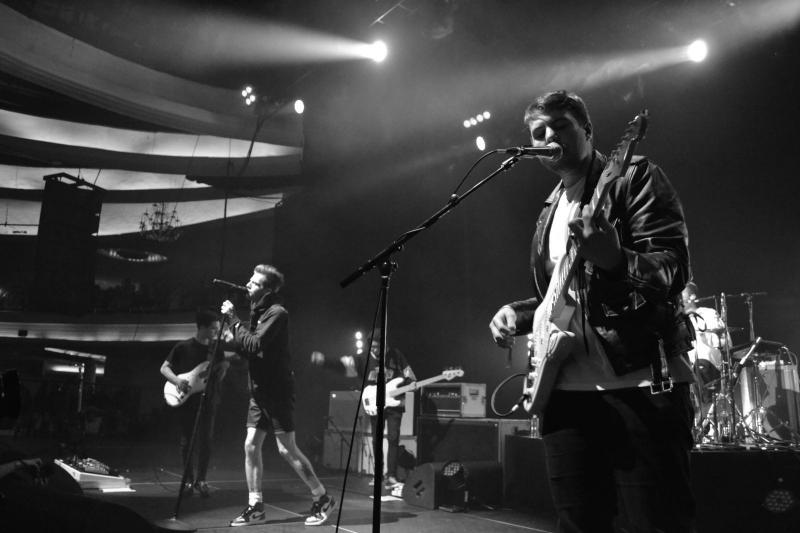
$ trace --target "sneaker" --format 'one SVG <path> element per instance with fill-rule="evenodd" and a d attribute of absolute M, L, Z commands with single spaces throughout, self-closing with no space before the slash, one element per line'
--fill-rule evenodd
<path fill-rule="evenodd" d="M 394 476 L 388 476 L 385 481 L 384 486 L 386 489 L 391 490 L 398 485 L 402 485 L 401 484 Z"/>
<path fill-rule="evenodd" d="M 254 505 L 249 505 L 243 510 L 241 514 L 230 522 L 230 526 L 245 526 L 266 523 L 266 517 L 263 507 L 263 503 L 259 502 Z"/>
<path fill-rule="evenodd" d="M 183 489 L 183 495 L 189 497 L 187 496 L 192 496 L 194 489 L 194 485 L 192 482 L 188 482 L 184 484 Z"/>
<path fill-rule="evenodd" d="M 199 481 L 194 484 L 195 491 L 196 489 L 202 498 L 207 498 L 210 496 L 210 489 L 206 481 Z"/>
<path fill-rule="evenodd" d="M 307 517 L 305 521 L 305 525 L 310 526 L 315 526 L 324 524 L 329 517 L 336 505 L 336 500 L 326 493 L 318 500 L 313 502 L 311 510 L 311 516 Z"/>

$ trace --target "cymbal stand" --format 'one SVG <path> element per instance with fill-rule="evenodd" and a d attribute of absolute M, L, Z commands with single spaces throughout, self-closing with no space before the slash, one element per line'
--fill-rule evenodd
<path fill-rule="evenodd" d="M 736 443 L 736 408 L 733 396 L 731 374 L 731 356 L 729 343 L 725 342 L 724 350 L 722 350 L 722 362 L 720 372 L 720 389 L 714 398 L 712 410 L 709 414 L 713 416 L 713 422 L 716 430 L 714 436 L 718 444 L 725 444 Z M 726 295 L 723 291 L 720 296 L 720 313 L 725 339 L 729 339 Z"/>

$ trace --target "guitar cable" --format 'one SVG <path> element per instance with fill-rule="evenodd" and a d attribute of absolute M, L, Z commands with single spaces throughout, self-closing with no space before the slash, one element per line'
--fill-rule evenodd
<path fill-rule="evenodd" d="M 521 395 L 515 404 L 507 411 L 500 413 L 496 407 L 496 395 L 508 382 L 517 377 L 527 377 L 527 372 L 521 372 L 510 375 L 498 384 L 493 391 L 490 398 L 490 407 L 497 417 L 504 417 L 508 416 L 517 410 L 523 403 L 526 399 L 526 395 Z"/>

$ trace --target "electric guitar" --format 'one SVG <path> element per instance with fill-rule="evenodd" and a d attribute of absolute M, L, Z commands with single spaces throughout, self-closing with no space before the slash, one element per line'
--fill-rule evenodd
<path fill-rule="evenodd" d="M 528 413 L 541 414 L 548 400 L 561 366 L 570 352 L 574 335 L 567 330 L 576 308 L 574 299 L 569 293 L 569 288 L 576 273 L 576 247 L 568 245 L 567 251 L 556 264 L 546 294 L 535 311 L 531 339 L 528 352 L 528 373 L 523 384 L 523 406 Z M 636 145 L 644 136 L 647 126 L 648 115 L 646 109 L 630 122 L 621 140 L 611 154 L 598 182 L 588 206 L 593 219 L 597 219 L 609 209 L 608 194 L 611 184 L 626 173 Z"/>
<path fill-rule="evenodd" d="M 401 405 L 401 399 L 396 398 L 405 394 L 405 393 L 436 382 L 444 380 L 449 381 L 457 377 L 463 377 L 464 371 L 459 368 L 445 370 L 439 375 L 420 381 L 413 382 L 404 386 L 398 386 L 405 379 L 402 377 L 398 377 L 391 380 L 386 383 L 385 396 L 385 407 L 395 407 Z M 368 385 L 364 390 L 362 396 L 362 403 L 364 410 L 368 415 L 373 416 L 377 415 L 376 393 L 377 389 L 377 385 Z"/>
<path fill-rule="evenodd" d="M 177 375 L 177 377 L 189 381 L 189 388 L 187 392 L 180 392 L 174 384 L 168 381 L 164 385 L 163 393 L 166 403 L 171 407 L 177 407 L 185 403 L 190 396 L 204 391 L 208 380 L 208 373 L 209 361 L 204 361 L 199 364 L 190 371 Z"/>

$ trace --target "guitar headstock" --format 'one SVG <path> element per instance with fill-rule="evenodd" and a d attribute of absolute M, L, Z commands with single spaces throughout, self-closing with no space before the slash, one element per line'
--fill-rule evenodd
<path fill-rule="evenodd" d="M 622 137 L 611 153 L 606 167 L 601 177 L 601 181 L 612 181 L 622 175 L 625 171 L 631 160 L 636 144 L 644 138 L 648 126 L 649 112 L 645 109 L 634 117 L 628 124 L 626 129 Z"/>
<path fill-rule="evenodd" d="M 452 368 L 445 370 L 441 373 L 445 380 L 449 381 L 457 377 L 463 377 L 464 373 L 463 369 L 459 368 Z"/>

